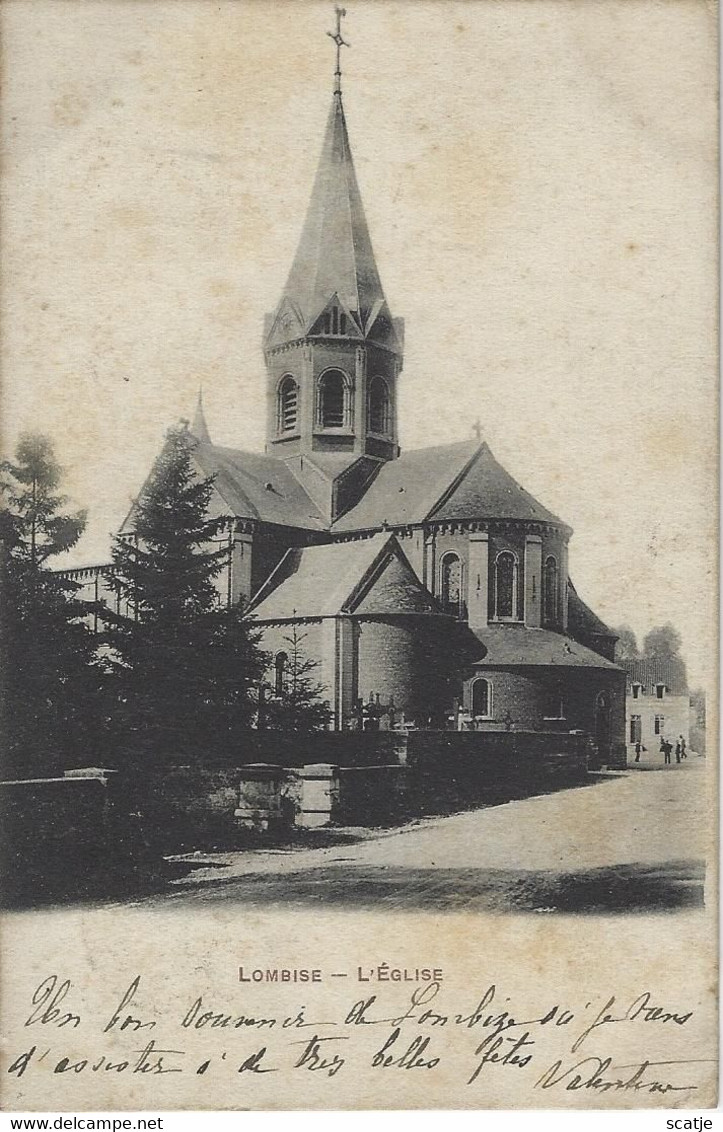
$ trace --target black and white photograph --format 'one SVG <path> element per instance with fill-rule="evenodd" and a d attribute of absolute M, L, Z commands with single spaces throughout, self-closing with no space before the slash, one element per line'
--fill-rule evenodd
<path fill-rule="evenodd" d="M 716 1104 L 717 960 L 717 20 L 706 0 L 362 0 L 346 8 L 315 0 L 4 0 L 2 4 L 2 588 L 2 1108 L 13 1111 L 436 1108 L 702 1108 Z"/>

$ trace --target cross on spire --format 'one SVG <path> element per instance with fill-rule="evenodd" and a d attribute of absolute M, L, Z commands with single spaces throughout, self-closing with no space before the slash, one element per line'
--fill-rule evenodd
<path fill-rule="evenodd" d="M 334 93 L 341 95 L 341 49 L 343 46 L 350 47 L 351 45 L 343 39 L 341 32 L 341 24 L 342 18 L 346 16 L 346 10 L 335 5 L 336 21 L 336 31 L 325 33 L 332 39 L 336 46 L 336 57 L 335 82 Z"/>
<path fill-rule="evenodd" d="M 472 427 L 472 429 L 478 441 L 480 441 L 482 433 L 482 428 L 480 420 L 477 418 Z"/>

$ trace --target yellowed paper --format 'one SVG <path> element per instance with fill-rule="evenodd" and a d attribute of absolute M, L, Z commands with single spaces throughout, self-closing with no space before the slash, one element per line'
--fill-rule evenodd
<path fill-rule="evenodd" d="M 669 621 L 680 631 L 689 687 L 707 692 L 707 749 L 666 768 L 656 742 L 636 770 L 628 702 L 622 760 L 580 785 L 398 822 L 299 847 L 209 852 L 158 890 L 33 905 L 3 913 L 0 1095 L 5 1110 L 318 1108 L 711 1107 L 717 1100 L 716 658 L 716 11 L 703 0 L 358 2 L 342 22 L 343 111 L 377 267 L 392 315 L 405 318 L 403 365 L 396 388 L 396 440 L 405 451 L 482 439 L 509 474 L 573 530 L 568 567 L 578 593 L 608 626 L 632 625 L 638 637 Z M 101 565 L 162 444 L 165 428 L 192 414 L 199 388 L 214 444 L 259 453 L 268 437 L 263 315 L 277 312 L 307 211 L 334 86 L 334 9 L 324 3 L 7 0 L 2 2 L 2 311 L 3 441 L 8 453 L 23 430 L 48 433 L 65 468 L 64 489 L 89 512 L 89 526 L 68 567 Z M 416 570 L 411 525 L 385 521 Z M 443 585 L 441 556 L 419 585 Z"/>

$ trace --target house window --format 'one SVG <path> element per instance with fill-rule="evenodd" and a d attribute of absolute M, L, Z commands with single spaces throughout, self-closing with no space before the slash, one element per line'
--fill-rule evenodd
<path fill-rule="evenodd" d="M 558 619 L 558 567 L 556 557 L 548 556 L 545 561 L 543 572 L 543 619 L 546 624 L 555 624 Z"/>
<path fill-rule="evenodd" d="M 656 684 L 656 695 L 659 700 L 661 700 L 664 698 L 665 688 L 665 684 Z"/>
<path fill-rule="evenodd" d="M 638 699 L 640 694 L 641 689 L 641 685 L 636 683 L 632 685 L 632 695 L 633 699 Z"/>
<path fill-rule="evenodd" d="M 631 715 L 630 722 L 630 744 L 641 742 L 642 730 L 640 715 Z"/>
<path fill-rule="evenodd" d="M 372 379 L 369 391 L 369 431 L 385 436 L 390 430 L 390 402 L 389 391 L 386 381 L 381 377 L 377 376 Z"/>
<path fill-rule="evenodd" d="M 329 370 L 322 376 L 319 387 L 319 422 L 323 428 L 341 428 L 349 423 L 349 415 L 348 410 L 350 403 L 346 381 L 344 375 L 338 370 Z"/>
<path fill-rule="evenodd" d="M 462 610 L 462 565 L 459 556 L 454 553 L 447 553 L 442 557 L 440 570 L 441 580 L 440 590 L 442 606 L 445 612 L 455 617 L 460 617 Z"/>
<path fill-rule="evenodd" d="M 280 433 L 296 431 L 298 416 L 298 386 L 294 378 L 290 375 L 285 375 L 279 387 L 277 421 L 277 428 Z"/>
<path fill-rule="evenodd" d="M 275 694 L 279 696 L 283 695 L 286 685 L 286 675 L 288 667 L 288 657 L 286 653 L 282 651 L 277 654 L 275 658 Z"/>
<path fill-rule="evenodd" d="M 473 717 L 479 717 L 490 718 L 492 714 L 492 685 L 487 679 L 479 678 L 474 680 L 472 685 L 471 710 Z"/>
<path fill-rule="evenodd" d="M 657 714 L 654 719 L 654 733 L 656 736 L 660 736 L 664 734 L 665 722 L 665 718 L 663 715 Z"/>
<path fill-rule="evenodd" d="M 497 618 L 506 619 L 515 619 L 517 615 L 517 560 L 513 552 L 505 551 L 497 555 L 495 566 L 495 614 Z"/>
<path fill-rule="evenodd" d="M 552 685 L 545 690 L 544 715 L 544 719 L 564 719 L 564 707 L 561 689 L 556 685 Z"/>

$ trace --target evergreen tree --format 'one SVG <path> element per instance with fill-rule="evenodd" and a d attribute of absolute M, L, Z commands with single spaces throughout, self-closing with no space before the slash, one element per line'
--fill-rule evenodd
<path fill-rule="evenodd" d="M 250 690 L 260 679 L 266 660 L 258 651 L 258 636 L 237 609 L 219 609 L 216 579 L 228 562 L 229 549 L 224 536 L 227 520 L 207 516 L 214 479 L 198 479 L 193 464 L 194 437 L 183 427 L 168 432 L 166 443 L 136 503 L 133 515 L 133 536 L 116 536 L 109 580 L 118 596 L 118 609 L 107 613 L 116 689 L 113 715 L 124 759 L 203 757 L 229 745 L 250 722 L 255 707 Z"/>
<path fill-rule="evenodd" d="M 272 729 L 305 732 L 325 729 L 330 723 L 332 716 L 328 703 L 321 699 L 327 689 L 315 680 L 313 675 L 318 666 L 318 662 L 308 657 L 302 647 L 307 634 L 300 631 L 295 623 L 288 634 L 282 640 L 288 648 L 282 665 L 277 669 L 278 677 L 274 696 L 266 702 L 264 724 Z"/>
<path fill-rule="evenodd" d="M 63 513 L 68 498 L 58 493 L 62 473 L 48 438 L 27 433 L 19 440 L 14 459 L 0 464 L 0 578 L 2 583 L 1 646 L 0 668 L 4 754 L 3 776 L 19 778 L 60 774 L 68 759 L 76 764 L 91 754 L 98 721 L 96 714 L 100 671 L 94 664 L 96 641 L 86 621 L 94 606 L 75 597 L 79 585 L 50 568 L 50 560 L 75 545 L 85 526 L 85 512 Z"/>

